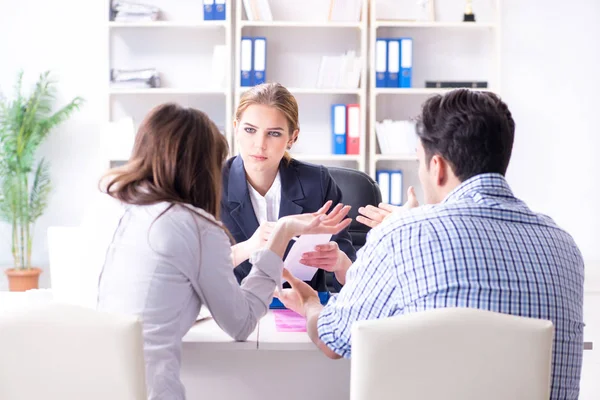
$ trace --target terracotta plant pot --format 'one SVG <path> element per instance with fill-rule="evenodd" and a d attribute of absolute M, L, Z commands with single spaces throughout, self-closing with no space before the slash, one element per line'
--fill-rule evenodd
<path fill-rule="evenodd" d="M 13 292 L 21 292 L 32 289 L 37 289 L 39 286 L 39 277 L 42 272 L 41 268 L 31 267 L 33 268 L 21 269 L 16 269 L 12 268 L 5 271 L 9 281 L 9 290 Z"/>

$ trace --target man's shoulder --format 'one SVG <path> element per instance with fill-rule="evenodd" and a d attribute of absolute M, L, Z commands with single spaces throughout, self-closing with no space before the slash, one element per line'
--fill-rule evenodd
<path fill-rule="evenodd" d="M 433 205 L 424 205 L 417 207 L 408 209 L 404 207 L 394 212 L 387 218 L 384 221 L 381 225 L 383 227 L 389 227 L 389 229 L 396 229 L 401 227 L 421 225 L 428 223 L 433 220 L 437 220 L 441 218 L 448 218 L 451 214 L 445 209 L 447 208 L 437 204 Z"/>
<path fill-rule="evenodd" d="M 572 236 L 562 228 L 549 216 L 534 212 L 521 202 L 513 207 L 506 208 L 502 207 L 496 208 L 463 202 L 454 202 L 431 205 L 426 205 L 411 209 L 402 209 L 392 215 L 381 224 L 382 233 L 397 233 L 408 234 L 419 231 L 421 235 L 427 236 L 427 232 L 434 233 L 436 237 L 448 236 L 448 238 L 466 235 L 470 236 L 485 235 L 488 229 L 480 230 L 474 228 L 478 226 L 485 227 L 495 226 L 502 229 L 512 226 L 520 230 L 522 234 L 536 236 L 550 236 L 578 252 L 578 249 Z"/>
<path fill-rule="evenodd" d="M 409 209 L 402 208 L 391 215 L 381 224 L 383 231 L 392 232 L 396 232 L 400 231 L 405 232 L 418 230 L 422 233 L 424 228 L 435 230 L 438 236 L 444 232 L 456 231 L 453 229 L 442 229 L 446 226 L 450 226 L 458 224 L 463 224 L 465 220 L 483 220 L 490 217 L 492 212 L 486 209 L 461 202 L 446 203 L 429 204 Z"/>

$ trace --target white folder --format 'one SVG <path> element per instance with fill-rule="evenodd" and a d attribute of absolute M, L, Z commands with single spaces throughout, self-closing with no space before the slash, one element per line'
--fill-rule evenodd
<path fill-rule="evenodd" d="M 402 171 L 392 171 L 390 178 L 390 204 L 398 206 L 402 206 L 402 199 L 403 189 L 402 182 Z"/>
<path fill-rule="evenodd" d="M 382 197 L 382 202 L 385 203 L 390 203 L 390 176 L 389 172 L 385 171 L 382 171 L 378 173 L 377 178 L 378 183 Z"/>

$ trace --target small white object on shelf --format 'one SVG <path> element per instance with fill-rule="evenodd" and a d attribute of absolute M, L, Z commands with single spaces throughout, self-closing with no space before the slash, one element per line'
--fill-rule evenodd
<path fill-rule="evenodd" d="M 412 121 L 403 120 L 399 121 L 385 120 L 381 122 L 377 122 L 375 128 L 377 139 L 382 155 L 395 154 L 409 154 L 414 153 L 417 145 L 416 124 Z"/>
<path fill-rule="evenodd" d="M 248 21 L 272 21 L 273 18 L 270 6 L 268 0 L 243 0 L 244 8 Z"/>
<path fill-rule="evenodd" d="M 136 2 L 112 1 L 111 4 L 111 19 L 118 22 L 155 21 L 159 19 L 160 13 L 160 9 L 157 7 Z"/>
<path fill-rule="evenodd" d="M 326 55 L 322 56 L 319 72 L 316 85 L 317 88 L 333 89 L 337 88 L 344 89 L 355 89 L 359 88 L 362 69 L 362 62 L 361 58 L 357 56 L 355 51 L 351 50 L 342 55 L 334 56 Z"/>

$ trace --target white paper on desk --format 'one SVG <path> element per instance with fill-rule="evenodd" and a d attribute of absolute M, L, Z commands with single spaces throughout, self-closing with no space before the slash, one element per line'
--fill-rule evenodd
<path fill-rule="evenodd" d="M 318 245 L 326 244 L 330 241 L 332 234 L 309 234 L 300 236 L 295 242 L 291 248 L 284 262 L 284 267 L 290 271 L 295 277 L 304 281 L 310 281 L 317 272 L 318 268 L 304 265 L 299 262 L 303 253 L 315 251 L 315 247 Z M 286 281 L 283 279 L 282 283 Z"/>

